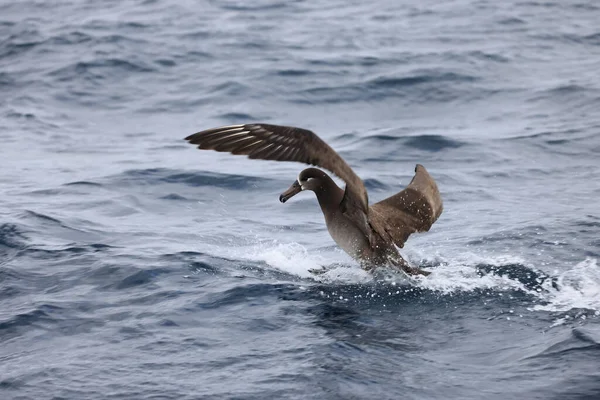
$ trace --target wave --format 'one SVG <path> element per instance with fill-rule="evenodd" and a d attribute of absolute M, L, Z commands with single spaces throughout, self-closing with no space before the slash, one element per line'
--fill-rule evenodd
<path fill-rule="evenodd" d="M 257 243 L 228 250 L 228 257 L 263 262 L 270 267 L 299 278 L 307 282 L 326 283 L 335 287 L 346 285 L 382 285 L 377 291 L 384 293 L 400 291 L 398 294 L 413 290 L 446 296 L 471 293 L 475 295 L 483 292 L 520 294 L 529 298 L 529 310 L 559 313 L 574 310 L 587 310 L 586 315 L 600 316 L 600 269 L 596 259 L 588 258 L 563 272 L 552 275 L 537 269 L 518 257 L 510 256 L 483 257 L 467 254 L 455 259 L 421 260 L 420 265 L 432 273 L 426 277 L 407 277 L 403 274 L 385 269 L 374 275 L 363 270 L 347 256 L 339 251 L 332 252 L 310 251 L 305 247 L 297 243 L 282 243 L 274 241 Z"/>
<path fill-rule="evenodd" d="M 97 80 L 102 79 L 109 75 L 112 77 L 122 74 L 155 72 L 155 69 L 141 62 L 135 62 L 130 59 L 109 58 L 107 59 L 101 59 L 85 62 L 80 61 L 53 71 L 49 74 L 61 82 L 66 82 L 82 78 L 86 79 Z"/>
<path fill-rule="evenodd" d="M 373 178 L 367 178 L 363 180 L 363 182 L 368 191 L 379 191 L 390 190 L 390 188 L 388 185 L 381 181 Z"/>
<path fill-rule="evenodd" d="M 154 185 L 166 183 L 172 183 L 181 184 L 192 187 L 202 187 L 206 186 L 239 190 L 248 190 L 256 187 L 257 183 L 271 180 L 262 177 L 210 172 L 185 172 L 163 168 L 152 168 L 150 169 L 141 169 L 129 170 L 115 176 L 107 178 L 110 182 L 119 184 Z"/>
<path fill-rule="evenodd" d="M 524 359 L 551 358 L 555 361 L 560 357 L 572 353 L 592 351 L 596 351 L 600 350 L 600 337 L 594 332 L 585 330 L 584 328 L 579 327 L 572 329 L 567 333 L 566 337 L 562 337 L 556 342 L 535 354 Z"/>
<path fill-rule="evenodd" d="M 377 134 L 358 138 L 356 143 L 367 143 L 371 146 L 379 146 L 385 143 L 381 142 L 395 142 L 399 145 L 405 146 L 411 148 L 432 152 L 437 152 L 449 149 L 455 149 L 467 145 L 467 143 L 441 135 L 415 135 L 411 136 L 403 135 L 381 134 Z"/>
<path fill-rule="evenodd" d="M 466 96 L 466 92 L 472 92 L 474 96 L 482 96 L 487 92 L 482 88 L 472 89 L 479 79 L 477 76 L 438 70 L 418 70 L 403 76 L 382 76 L 340 86 L 314 86 L 297 92 L 301 97 L 295 99 L 294 102 L 315 104 L 324 103 L 329 103 L 333 104 L 347 102 L 384 100 L 390 98 L 408 99 L 412 102 L 424 103 L 429 102 L 445 102 Z"/>
<path fill-rule="evenodd" d="M 3 247 L 11 249 L 20 249 L 26 247 L 25 241 L 27 240 L 27 236 L 25 234 L 17 225 L 10 223 L 4 223 L 0 225 L 0 249 Z"/>

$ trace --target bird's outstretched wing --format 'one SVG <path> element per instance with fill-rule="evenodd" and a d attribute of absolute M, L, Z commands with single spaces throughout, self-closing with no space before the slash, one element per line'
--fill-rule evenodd
<path fill-rule="evenodd" d="M 415 232 L 428 231 L 441 214 L 443 210 L 443 203 L 436 183 L 423 166 L 418 164 L 415 169 L 415 175 L 408 186 L 398 193 L 386 199 L 371 206 L 369 212 L 369 223 L 384 239 L 392 241 L 399 247 L 403 246 L 409 235 Z"/>
<path fill-rule="evenodd" d="M 346 182 L 348 194 L 354 198 L 366 215 L 368 208 L 368 198 L 366 190 L 362 181 L 337 152 L 336 152 L 313 132 L 300 128 L 259 123 L 250 124 L 234 125 L 210 129 L 193 134 L 184 139 L 191 143 L 197 145 L 199 149 L 207 149 L 241 155 L 246 155 L 252 159 L 260 159 L 282 161 L 294 161 L 321 167 L 330 171 Z"/>

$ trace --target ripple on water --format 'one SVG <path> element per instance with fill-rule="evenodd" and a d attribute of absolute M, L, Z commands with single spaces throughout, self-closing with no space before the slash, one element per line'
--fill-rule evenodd
<path fill-rule="evenodd" d="M 126 171 L 116 176 L 110 178 L 110 181 L 126 184 L 134 183 L 137 185 L 159 184 L 166 183 L 181 184 L 193 187 L 201 187 L 205 186 L 223 188 L 228 188 L 238 190 L 250 189 L 256 187 L 257 183 L 266 181 L 270 179 L 256 176 L 249 176 L 211 172 L 186 172 L 162 168 L 151 168 L 153 169 L 133 170 Z"/>
<path fill-rule="evenodd" d="M 416 149 L 432 152 L 437 152 L 449 149 L 456 149 L 468 145 L 465 142 L 442 135 L 409 135 L 377 134 L 364 137 L 358 139 L 358 142 L 367 144 L 372 147 L 385 146 L 389 146 L 396 142 L 397 144 Z"/>

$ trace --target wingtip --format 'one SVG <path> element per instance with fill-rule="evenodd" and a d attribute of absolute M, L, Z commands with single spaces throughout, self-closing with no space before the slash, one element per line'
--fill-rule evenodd
<path fill-rule="evenodd" d="M 193 141 L 198 138 L 198 134 L 202 132 L 198 132 L 193 134 L 192 134 L 184 138 L 185 141 L 187 141 L 192 144 L 198 144 Z"/>

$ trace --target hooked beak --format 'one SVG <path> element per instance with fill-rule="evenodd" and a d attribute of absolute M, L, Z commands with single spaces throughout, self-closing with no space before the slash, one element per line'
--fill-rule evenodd
<path fill-rule="evenodd" d="M 288 189 L 280 195 L 279 200 L 283 203 L 284 203 L 292 197 L 297 194 L 303 190 L 301 186 L 297 180 L 289 187 L 291 188 Z"/>

